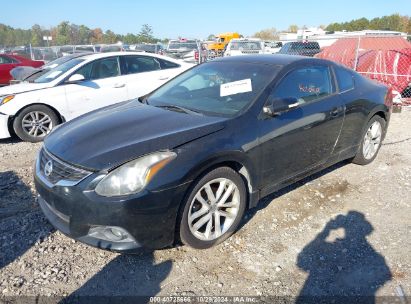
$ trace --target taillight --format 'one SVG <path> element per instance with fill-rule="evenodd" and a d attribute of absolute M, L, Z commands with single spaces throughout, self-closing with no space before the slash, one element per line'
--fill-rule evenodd
<path fill-rule="evenodd" d="M 197 51 L 195 51 L 194 56 L 195 60 L 197 60 L 198 62 L 199 58 L 199 52 Z"/>

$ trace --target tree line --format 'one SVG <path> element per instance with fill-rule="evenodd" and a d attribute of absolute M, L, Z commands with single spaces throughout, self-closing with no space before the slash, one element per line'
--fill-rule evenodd
<path fill-rule="evenodd" d="M 392 15 L 374 18 L 370 20 L 366 18 L 355 19 L 348 22 L 337 23 L 333 23 L 329 24 L 326 28 L 327 31 L 344 31 L 342 30 L 350 31 L 373 30 L 383 30 L 396 31 L 403 32 L 411 34 L 411 18 L 408 16 L 403 16 L 399 14 L 394 14 Z"/>
<path fill-rule="evenodd" d="M 97 28 L 91 29 L 84 25 L 77 25 L 64 20 L 58 25 L 50 29 L 46 29 L 37 24 L 26 30 L 12 27 L 2 24 L 0 24 L 0 46 L 17 46 L 30 44 L 33 46 L 47 46 L 47 41 L 43 40 L 43 36 L 50 36 L 53 38 L 49 45 L 73 45 L 96 44 L 113 44 L 119 41 L 127 44 L 144 43 L 155 43 L 161 40 L 154 37 L 152 28 L 149 24 L 144 24 L 138 34 L 129 33 L 125 35 L 117 34 L 110 30 L 103 31 L 101 28 Z"/>
<path fill-rule="evenodd" d="M 327 26 L 322 25 L 318 26 L 328 32 L 343 31 L 379 30 L 384 30 L 404 32 L 410 34 L 411 34 L 411 18 L 407 16 L 403 16 L 399 14 L 393 14 L 393 15 L 374 18 L 370 20 L 363 18 L 352 20 L 348 22 L 336 23 L 332 23 Z M 299 27 L 294 24 L 290 25 L 288 29 L 284 31 L 279 31 L 275 28 L 267 28 L 255 33 L 252 37 L 260 38 L 264 40 L 278 40 L 280 33 L 284 32 L 297 33 Z"/>
<path fill-rule="evenodd" d="M 58 25 L 50 29 L 46 29 L 37 24 L 26 30 L 17 28 L 13 28 L 4 24 L 0 24 L 0 46 L 14 46 L 27 45 L 31 43 L 32 46 L 47 46 L 47 41 L 43 41 L 43 36 L 50 36 L 53 38 L 49 45 L 70 45 L 93 44 L 112 44 L 120 41 L 127 44 L 144 43 L 155 43 L 161 40 L 153 36 L 153 30 L 151 26 L 147 24 L 143 25 L 137 34 L 129 33 L 125 35 L 117 34 L 110 30 L 104 31 L 100 28 L 91 29 L 84 25 L 77 25 L 64 20 Z M 319 26 L 330 32 L 337 31 L 358 31 L 367 29 L 374 30 L 387 30 L 405 32 L 411 34 L 411 18 L 408 16 L 403 16 L 399 14 L 374 18 L 370 20 L 366 18 L 362 18 L 340 23 L 332 23 L 327 26 Z M 279 32 L 274 28 L 267 28 L 256 33 L 252 36 L 266 40 L 277 40 L 279 36 Z M 290 25 L 287 32 L 297 32 L 299 26 L 295 25 Z"/>

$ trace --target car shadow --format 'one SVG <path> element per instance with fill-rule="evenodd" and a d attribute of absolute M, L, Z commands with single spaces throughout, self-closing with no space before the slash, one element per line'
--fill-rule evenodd
<path fill-rule="evenodd" d="M 18 138 L 19 137 L 12 135 L 14 136 L 4 139 L 0 139 L 0 144 L 13 144 L 22 142 L 22 140 Z"/>
<path fill-rule="evenodd" d="M 297 304 L 306 303 L 374 303 L 377 290 L 392 278 L 391 272 L 385 261 L 384 257 L 373 248 L 366 238 L 375 229 L 362 213 L 355 211 L 349 211 L 347 215 L 339 215 L 334 219 L 330 220 L 316 238 L 304 247 L 297 259 L 297 266 L 309 274 L 302 289 L 296 301 Z"/>
<path fill-rule="evenodd" d="M 261 210 L 265 208 L 274 200 L 305 185 L 305 184 L 317 179 L 333 171 L 341 168 L 351 163 L 349 160 L 345 160 L 334 165 L 330 167 L 324 169 L 320 171 L 301 180 L 294 183 L 271 194 L 265 197 L 261 198 L 256 207 L 253 208 L 246 211 L 246 213 L 237 231 L 241 229 Z"/>
<path fill-rule="evenodd" d="M 43 215 L 36 201 L 36 197 L 28 186 L 12 171 L 0 172 L 0 248 L 1 252 L 0 257 L 0 269 L 11 263 L 20 257 L 37 242 L 42 242 L 54 229 L 47 221 Z"/>
<path fill-rule="evenodd" d="M 168 276 L 172 268 L 172 262 L 169 260 L 155 264 L 153 252 L 146 250 L 142 250 L 132 255 L 119 255 L 109 263 L 91 278 L 82 286 L 67 297 L 60 301 L 60 303 L 88 303 L 92 304 L 97 303 L 119 303 L 123 304 L 130 303 L 150 303 L 150 298 L 159 293 L 161 289 L 161 284 Z"/>

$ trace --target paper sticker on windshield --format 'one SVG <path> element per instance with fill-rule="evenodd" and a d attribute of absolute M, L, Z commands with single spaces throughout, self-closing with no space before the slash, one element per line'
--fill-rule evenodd
<path fill-rule="evenodd" d="M 54 78 L 61 74 L 63 72 L 61 71 L 54 71 L 52 72 L 45 77 L 47 78 Z"/>
<path fill-rule="evenodd" d="M 252 86 L 251 79 L 245 79 L 243 80 L 238 81 L 222 84 L 220 86 L 220 95 L 221 97 L 242 93 L 251 92 L 252 90 Z"/>

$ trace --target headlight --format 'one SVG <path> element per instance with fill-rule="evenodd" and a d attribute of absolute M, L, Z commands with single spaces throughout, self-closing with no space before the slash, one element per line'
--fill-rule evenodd
<path fill-rule="evenodd" d="M 12 100 L 15 96 L 16 95 L 6 95 L 4 96 L 0 96 L 0 105 L 2 105 Z"/>
<path fill-rule="evenodd" d="M 148 184 L 155 174 L 165 166 L 169 162 L 176 157 L 176 153 L 168 151 L 164 152 L 158 152 L 144 156 L 129 162 L 117 168 L 111 172 L 99 182 L 95 190 L 98 195 L 110 197 L 126 195 L 139 192 Z"/>

